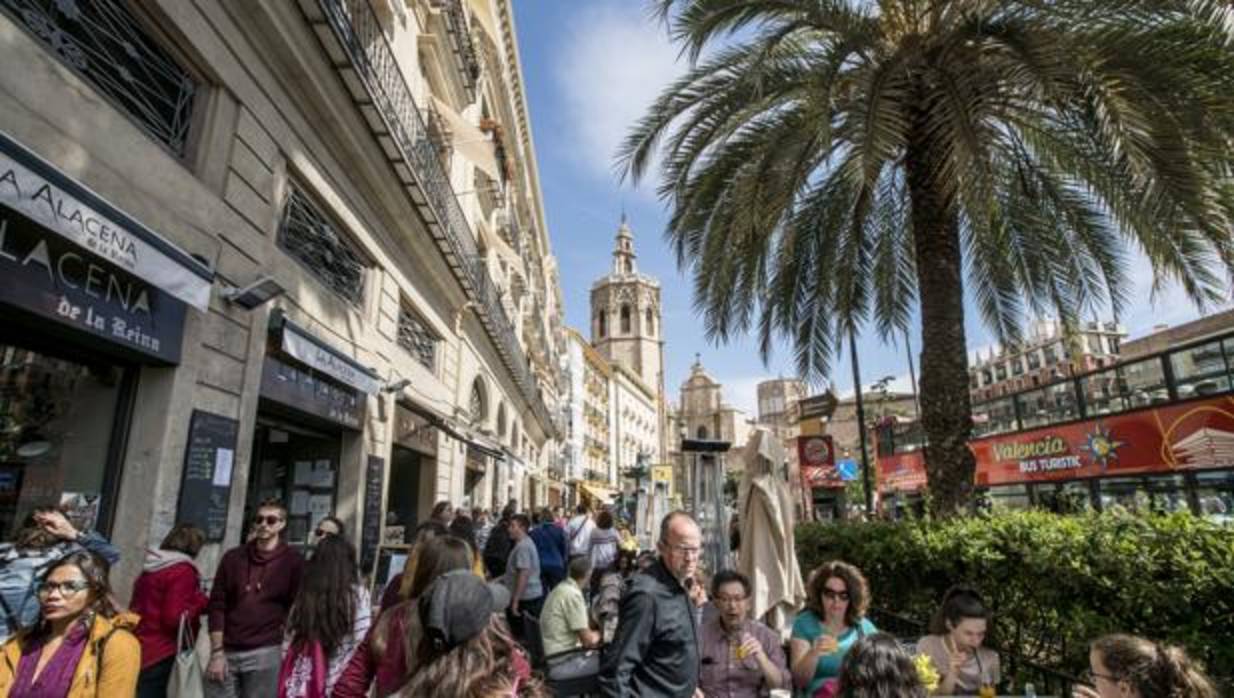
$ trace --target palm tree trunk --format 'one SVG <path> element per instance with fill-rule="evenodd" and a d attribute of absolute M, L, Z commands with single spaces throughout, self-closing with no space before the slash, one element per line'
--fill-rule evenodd
<path fill-rule="evenodd" d="M 926 459 L 931 505 L 935 514 L 946 517 L 962 512 L 972 495 L 975 459 L 967 444 L 971 433 L 971 414 L 964 319 L 962 252 L 957 214 L 949 195 L 933 176 L 942 157 L 931 145 L 923 112 L 913 116 L 918 127 L 912 131 L 906 155 L 906 173 L 909 188 L 922 327 L 920 393 L 922 425 L 928 441 Z"/>

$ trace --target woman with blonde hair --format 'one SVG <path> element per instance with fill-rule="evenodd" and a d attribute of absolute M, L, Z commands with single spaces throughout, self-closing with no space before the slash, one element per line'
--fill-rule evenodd
<path fill-rule="evenodd" d="M 1077 686 L 1073 691 L 1073 698 L 1218 698 L 1218 692 L 1199 664 L 1190 658 L 1182 648 L 1158 644 L 1145 638 L 1124 634 L 1112 634 L 1100 638 L 1091 645 L 1089 679 L 1093 684 Z"/>

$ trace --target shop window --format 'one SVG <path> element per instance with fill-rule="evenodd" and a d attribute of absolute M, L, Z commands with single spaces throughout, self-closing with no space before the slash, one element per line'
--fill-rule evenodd
<path fill-rule="evenodd" d="M 622 305 L 620 309 L 620 326 L 622 334 L 629 334 L 631 331 L 631 309 L 629 305 Z"/>
<path fill-rule="evenodd" d="M 282 502 L 288 511 L 286 538 L 291 545 L 311 544 L 310 535 L 321 519 L 334 513 L 338 465 L 341 452 L 341 439 L 338 433 L 319 432 L 280 419 L 263 423 L 264 417 L 260 417 L 254 433 L 254 467 L 250 475 L 246 513 L 246 524 L 251 521 L 262 501 L 275 500 Z"/>
<path fill-rule="evenodd" d="M 404 304 L 400 306 L 398 325 L 398 344 L 430 372 L 435 372 L 437 348 L 441 340 L 439 336 L 429 328 L 428 323 L 417 313 Z"/>
<path fill-rule="evenodd" d="M 83 364 L 0 343 L 0 534 L 8 541 L 27 515 L 39 507 L 63 507 L 76 527 L 107 530 L 114 501 L 110 501 L 110 493 L 118 479 L 118 466 L 112 460 L 113 442 L 125 427 L 123 415 L 129 412 L 124 400 L 132 386 L 134 371 L 101 362 Z"/>
<path fill-rule="evenodd" d="M 194 107 L 200 86 L 198 80 L 150 34 L 129 8 L 130 3 L 119 0 L 3 0 L 0 8 L 81 78 L 88 82 L 153 138 L 181 157 L 185 154 Z"/>
<path fill-rule="evenodd" d="M 279 245 L 320 282 L 353 306 L 359 306 L 363 298 L 364 274 L 367 266 L 356 249 L 305 190 L 293 180 L 289 185 L 278 235 Z"/>

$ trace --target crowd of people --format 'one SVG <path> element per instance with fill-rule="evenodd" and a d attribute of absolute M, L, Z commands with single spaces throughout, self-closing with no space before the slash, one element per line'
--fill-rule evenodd
<path fill-rule="evenodd" d="M 194 525 L 177 524 L 147 557 L 124 611 L 109 584 L 109 569 L 121 554 L 97 533 L 77 530 L 58 510 L 36 510 L 11 542 L 0 545 L 0 698 L 163 698 L 169 695 L 238 698 L 333 698 L 453 696 L 540 698 L 568 685 L 604 697 L 741 698 L 789 694 L 800 697 L 923 698 L 926 694 L 992 696 L 1004 682 L 998 653 L 984 645 L 991 614 L 977 589 L 960 585 L 946 592 L 927 635 L 909 647 L 870 622 L 870 588 L 860 568 L 842 561 L 826 562 L 808 576 L 806 605 L 793 622 L 787 645 L 778 632 L 751 616 L 752 581 L 734 570 L 701 571 L 702 532 L 687 512 L 673 512 L 662 520 L 654 552 L 642 551 L 611 510 L 579 506 L 569 519 L 559 510 L 543 509 L 529 516 L 510 501 L 497 517 L 440 503 L 410 534 L 407 561 L 372 598 L 341 520 L 329 516 L 318 523 L 311 546 L 302 552 L 283 541 L 288 511 L 279 501 L 259 505 L 243 544 L 225 552 L 208 586 L 194 562 L 205 537 Z M 1216 698 L 1214 686 L 1181 649 L 1126 635 L 1109 635 L 1091 644 L 1089 682 L 1075 687 L 1074 698 Z M 193 647 L 205 615 L 210 657 L 201 672 Z"/>

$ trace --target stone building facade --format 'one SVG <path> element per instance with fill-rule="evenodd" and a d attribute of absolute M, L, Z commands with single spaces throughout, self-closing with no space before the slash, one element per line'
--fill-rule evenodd
<path fill-rule="evenodd" d="M 303 543 L 317 518 L 331 512 L 342 519 L 370 564 L 387 520 L 411 527 L 437 499 L 488 506 L 512 497 L 550 504 L 559 472 L 561 296 L 544 216 L 508 0 L 307 0 L 284 2 L 95 0 L 89 3 L 0 3 L 0 52 L 9 68 L 0 76 L 1 230 L 0 306 L 6 319 L 0 337 L 2 411 L 3 536 L 33 507 L 59 503 L 112 538 L 124 553 L 112 579 L 123 596 L 141 567 L 141 552 L 177 521 L 194 521 L 208 530 L 202 566 L 210 571 L 221 550 L 241 541 L 254 506 L 265 497 L 279 497 L 290 507 L 290 542 Z"/>
<path fill-rule="evenodd" d="M 969 365 L 970 397 L 975 404 L 1049 383 L 1060 378 L 1102 368 L 1116 363 L 1120 352 L 1120 344 L 1127 334 L 1125 328 L 1116 323 L 1092 321 L 1084 323 L 1070 330 L 1057 320 L 1041 320 L 1030 325 L 1023 342 L 1018 346 L 995 347 L 984 354 L 979 351 Z"/>

